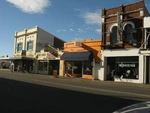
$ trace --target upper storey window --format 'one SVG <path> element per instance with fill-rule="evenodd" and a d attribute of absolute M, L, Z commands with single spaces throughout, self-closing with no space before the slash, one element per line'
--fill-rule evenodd
<path fill-rule="evenodd" d="M 130 22 L 126 22 L 128 23 L 125 23 L 123 30 L 124 30 L 124 42 L 126 43 L 130 43 L 130 44 L 134 42 L 135 42 L 133 35 L 133 34 L 135 31 L 135 27 L 134 23 Z"/>
<path fill-rule="evenodd" d="M 31 40 L 27 42 L 27 49 L 28 51 L 32 51 L 33 49 L 33 40 L 32 42 Z"/>
<path fill-rule="evenodd" d="M 17 52 L 21 51 L 22 49 L 22 43 L 18 43 L 17 46 Z"/>
<path fill-rule="evenodd" d="M 146 29 L 146 40 L 147 48 L 150 49 L 150 28 Z"/>
<path fill-rule="evenodd" d="M 110 43 L 112 44 L 116 44 L 119 40 L 118 27 L 118 25 L 116 24 L 112 24 L 114 25 L 111 25 L 109 29 L 110 31 Z"/>
<path fill-rule="evenodd" d="M 118 29 L 117 26 L 113 26 L 111 32 L 111 44 L 116 44 L 117 42 L 117 33 L 118 35 L 117 30 Z"/>

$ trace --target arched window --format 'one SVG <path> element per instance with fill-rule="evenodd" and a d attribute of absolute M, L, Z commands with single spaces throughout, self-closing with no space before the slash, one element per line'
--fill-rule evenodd
<path fill-rule="evenodd" d="M 135 41 L 133 36 L 133 32 L 135 32 L 135 26 L 133 22 L 126 22 L 123 27 L 124 33 L 124 42 L 127 43 L 133 43 Z"/>
<path fill-rule="evenodd" d="M 146 31 L 146 36 L 147 48 L 150 49 L 150 28 L 147 28 Z"/>
<path fill-rule="evenodd" d="M 111 44 L 116 44 L 117 43 L 118 31 L 118 27 L 117 26 L 113 26 L 111 30 Z"/>

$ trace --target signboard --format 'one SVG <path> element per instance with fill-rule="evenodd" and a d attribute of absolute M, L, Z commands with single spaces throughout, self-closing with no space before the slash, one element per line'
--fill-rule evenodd
<path fill-rule="evenodd" d="M 25 57 L 26 55 L 26 50 L 22 50 L 21 55 L 21 56 Z"/>
<path fill-rule="evenodd" d="M 135 64 L 119 64 L 119 67 L 135 67 Z"/>
<path fill-rule="evenodd" d="M 74 41 L 74 46 L 82 46 L 82 42 L 76 41 Z"/>

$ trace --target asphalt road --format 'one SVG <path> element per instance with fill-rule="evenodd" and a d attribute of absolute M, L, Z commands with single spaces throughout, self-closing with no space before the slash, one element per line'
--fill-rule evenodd
<path fill-rule="evenodd" d="M 144 101 L 150 101 L 150 86 L 148 85 L 139 84 L 121 83 L 116 83 L 108 81 L 103 82 L 96 80 L 95 81 L 78 78 L 70 78 L 64 77 L 54 78 L 51 76 L 31 74 L 17 73 L 13 73 L 6 71 L 0 71 L 0 113 L 82 113 L 80 112 L 87 113 L 110 113 L 125 106 Z"/>

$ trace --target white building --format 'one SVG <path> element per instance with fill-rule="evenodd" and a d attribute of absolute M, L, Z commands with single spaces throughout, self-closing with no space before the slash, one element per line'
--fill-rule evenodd
<path fill-rule="evenodd" d="M 11 58 L 15 64 L 15 69 L 18 65 L 19 66 L 23 69 L 21 70 L 26 70 L 29 72 L 47 74 L 52 74 L 52 72 L 49 72 L 49 66 L 52 64 L 49 62 L 53 62 L 52 65 L 53 65 L 53 69 L 57 67 L 55 67 L 55 62 L 58 66 L 59 68 L 59 58 L 60 52 L 62 49 L 64 45 L 64 41 L 60 39 L 48 32 L 44 30 L 37 26 L 35 26 L 35 27 L 21 31 L 15 33 L 14 46 L 14 56 L 15 57 Z M 53 60 L 57 60 L 55 61 Z M 40 53 L 41 52 L 43 53 Z"/>

